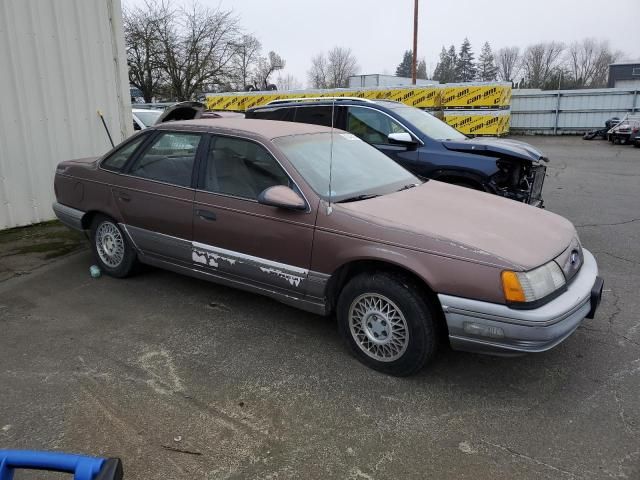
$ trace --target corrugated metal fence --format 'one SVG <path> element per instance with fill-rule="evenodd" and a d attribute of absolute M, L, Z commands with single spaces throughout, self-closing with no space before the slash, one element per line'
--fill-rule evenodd
<path fill-rule="evenodd" d="M 615 116 L 622 118 L 625 114 L 640 111 L 640 94 L 639 90 L 619 89 L 592 89 L 548 91 L 513 91 L 511 110 L 511 133 L 558 134 L 573 134 L 596 128 L 603 128 L 606 120 Z"/>
<path fill-rule="evenodd" d="M 0 5 L 0 90 L 2 97 L 0 112 L 0 229 L 30 224 L 53 218 L 51 203 L 53 199 L 53 178 L 56 164 L 62 160 L 103 154 L 111 147 L 96 111 L 101 109 L 116 143 L 132 132 L 132 126 L 122 26 L 121 6 L 119 0 L 1 0 Z"/>

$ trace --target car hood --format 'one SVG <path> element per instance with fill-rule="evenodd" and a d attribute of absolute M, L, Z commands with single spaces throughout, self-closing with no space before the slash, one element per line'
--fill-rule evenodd
<path fill-rule="evenodd" d="M 170 121 L 185 120 L 191 120 L 199 118 L 207 107 L 203 103 L 194 101 L 185 101 L 173 105 L 164 110 L 162 114 L 158 118 L 155 123 L 155 125 Z"/>
<path fill-rule="evenodd" d="M 535 268 L 557 257 L 577 235 L 572 223 L 560 216 L 541 209 L 490 194 L 431 180 L 417 187 L 370 199 L 356 202 L 337 204 L 334 213 L 345 217 L 334 219 L 353 233 L 362 232 L 365 236 L 385 242 L 438 254 L 450 255 L 484 263 L 525 270 Z"/>
<path fill-rule="evenodd" d="M 502 157 L 510 157 L 533 162 L 548 161 L 548 159 L 543 153 L 527 143 L 515 140 L 489 137 L 484 137 L 462 140 L 446 140 L 441 143 L 449 150 L 478 154 L 491 153 L 496 154 Z"/>

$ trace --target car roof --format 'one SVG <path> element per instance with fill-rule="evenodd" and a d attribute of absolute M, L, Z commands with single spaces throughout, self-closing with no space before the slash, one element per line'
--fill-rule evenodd
<path fill-rule="evenodd" d="M 364 99 L 360 100 L 354 99 L 336 99 L 335 102 L 331 99 L 325 100 L 296 101 L 262 105 L 248 109 L 248 111 L 252 111 L 271 108 L 274 109 L 287 107 L 286 108 L 301 106 L 328 106 L 335 104 L 336 106 L 353 105 L 371 106 L 374 105 L 391 109 L 406 106 L 400 102 L 389 100 L 374 100 Z"/>
<path fill-rule="evenodd" d="M 231 117 L 227 118 L 204 118 L 192 120 L 169 122 L 153 127 L 160 130 L 173 129 L 203 130 L 219 133 L 240 133 L 257 135 L 269 139 L 285 136 L 319 133 L 326 133 L 331 131 L 330 127 L 308 124 L 279 121 L 255 119 L 235 118 Z"/>

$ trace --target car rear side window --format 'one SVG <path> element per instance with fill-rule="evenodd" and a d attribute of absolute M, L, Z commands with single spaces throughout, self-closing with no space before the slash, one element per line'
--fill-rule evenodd
<path fill-rule="evenodd" d="M 293 120 L 293 108 L 273 108 L 265 108 L 254 112 L 247 118 L 256 118 L 268 120 L 289 121 Z"/>
<path fill-rule="evenodd" d="M 383 113 L 369 108 L 350 107 L 348 111 L 347 120 L 347 131 L 355 135 L 370 144 L 389 144 L 388 135 L 392 133 L 403 133 L 407 132 L 401 125 Z"/>
<path fill-rule="evenodd" d="M 325 126 L 330 127 L 332 126 L 332 122 L 331 118 L 332 110 L 332 106 L 311 106 L 309 107 L 299 107 L 295 109 L 295 122 L 300 123 L 305 123 Z"/>
<path fill-rule="evenodd" d="M 131 175 L 185 187 L 191 186 L 193 167 L 197 150 L 202 137 L 200 134 L 181 132 L 163 132 L 155 139 L 151 145 L 136 161 L 129 173 Z"/>
<path fill-rule="evenodd" d="M 127 161 L 133 154 L 136 150 L 148 137 L 146 134 L 137 136 L 137 138 L 126 144 L 117 150 L 102 162 L 101 166 L 105 169 L 118 172 L 122 170 Z"/>
<path fill-rule="evenodd" d="M 202 188 L 210 192 L 217 193 L 255 200 L 262 191 L 269 187 L 277 185 L 289 185 L 289 178 L 280 165 L 265 148 L 254 142 L 242 139 L 226 137 L 214 137 L 208 152 Z"/>

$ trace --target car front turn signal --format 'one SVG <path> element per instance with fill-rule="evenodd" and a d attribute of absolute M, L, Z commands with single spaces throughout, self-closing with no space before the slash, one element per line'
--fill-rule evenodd
<path fill-rule="evenodd" d="M 504 295 L 507 303 L 530 303 L 539 301 L 557 292 L 566 285 L 565 277 L 561 269 L 554 261 L 551 261 L 535 269 L 525 272 L 503 271 L 501 275 Z"/>
<path fill-rule="evenodd" d="M 505 300 L 508 302 L 526 302 L 526 297 L 519 280 L 516 272 L 510 271 L 502 271 L 502 283 Z"/>

